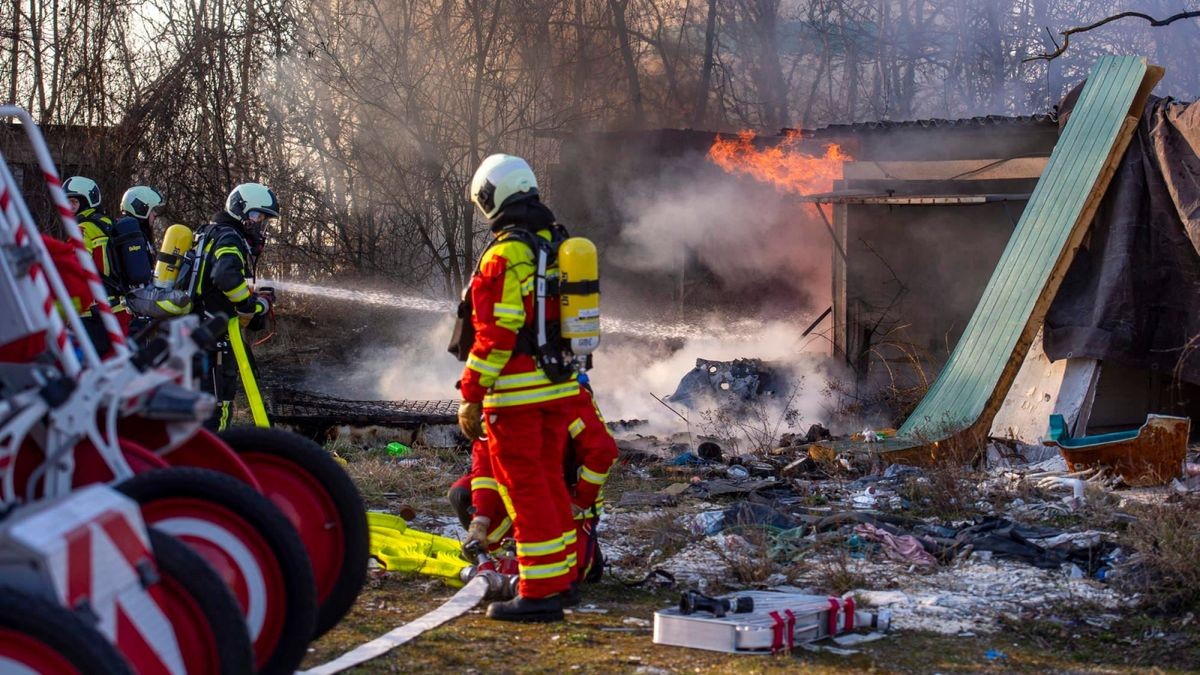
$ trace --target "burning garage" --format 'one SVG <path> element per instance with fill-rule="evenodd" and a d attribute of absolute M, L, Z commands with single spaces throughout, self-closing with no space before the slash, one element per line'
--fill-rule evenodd
<path fill-rule="evenodd" d="M 851 368 L 857 388 L 923 392 L 935 379 L 961 338 L 1048 162 L 1079 88 L 1065 101 L 1063 120 L 1057 108 L 1040 115 L 849 124 L 760 136 L 671 129 L 583 134 L 564 138 L 554 181 L 570 197 L 561 208 L 567 222 L 581 223 L 616 251 L 647 241 L 638 231 L 641 221 L 622 208 L 644 176 L 668 176 L 656 183 L 672 201 L 679 190 L 738 195 L 734 206 L 717 208 L 720 225 L 701 224 L 702 238 L 683 247 L 687 254 L 637 274 L 637 294 L 655 296 L 655 308 L 680 317 L 724 310 L 792 315 L 810 347 Z M 1047 319 L 1051 363 L 1037 338 L 1023 374 L 991 435 L 1035 442 L 1045 433 L 1046 415 L 1062 401 L 1075 421 L 1086 407 L 1078 433 L 1138 425 L 1148 413 L 1190 413 L 1195 409 L 1194 380 L 1172 368 L 1190 337 L 1145 316 L 1158 312 L 1147 269 L 1192 288 L 1196 265 L 1180 219 L 1165 205 L 1171 191 L 1166 186 L 1154 199 L 1154 224 L 1130 232 L 1129 210 L 1115 207 L 1118 196 L 1108 196 Z M 1188 135 L 1190 115 L 1178 104 L 1151 101 L 1146 119 L 1170 120 L 1170 124 L 1146 125 L 1134 143 L 1148 163 L 1186 162 L 1170 152 Z M 792 262 L 800 283 L 783 274 L 729 273 L 730 258 L 762 259 L 758 238 L 767 238 L 776 250 L 768 260 Z M 1137 320 L 1114 338 L 1102 327 L 1086 329 L 1093 306 L 1107 326 Z M 1118 173 L 1117 188 L 1130 191 L 1147 180 L 1127 167 Z M 1134 255 L 1118 271 L 1104 266 L 1115 245 Z M 1196 307 L 1195 291 L 1175 291 L 1174 307 Z M 694 211 L 679 209 L 677 229 L 695 229 Z M 772 217 L 734 236 L 763 210 Z M 1107 233 L 1115 219 L 1124 230 L 1119 244 Z M 627 260 L 613 255 L 605 264 L 620 267 Z M 1128 297 L 1111 297 L 1119 286 Z M 1032 408 L 1026 399 L 1045 399 Z"/>

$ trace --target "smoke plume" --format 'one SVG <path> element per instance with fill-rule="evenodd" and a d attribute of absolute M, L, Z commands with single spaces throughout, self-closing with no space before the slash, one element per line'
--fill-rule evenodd
<path fill-rule="evenodd" d="M 689 168 L 681 168 L 618 190 L 627 196 L 618 205 L 624 218 L 617 257 L 620 265 L 630 272 L 669 271 L 696 264 L 715 275 L 729 304 L 737 304 L 738 295 L 754 290 L 780 297 L 780 306 L 767 313 L 777 316 L 824 309 L 830 297 L 831 240 L 813 206 L 752 179 L 726 174 L 697 157 Z"/>

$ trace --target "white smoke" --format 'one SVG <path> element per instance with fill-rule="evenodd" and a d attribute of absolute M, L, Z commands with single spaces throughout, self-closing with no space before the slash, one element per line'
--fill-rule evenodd
<path fill-rule="evenodd" d="M 657 180 L 624 190 L 623 212 L 626 220 L 622 227 L 619 260 L 624 267 L 636 271 L 675 269 L 692 258 L 714 273 L 731 293 L 756 284 L 772 284 L 789 290 L 796 301 L 792 306 L 819 311 L 829 304 L 832 247 L 830 235 L 813 206 L 748 178 L 727 175 L 711 166 L 703 165 L 687 172 L 669 172 Z M 707 162 L 701 157 L 695 157 L 695 162 Z"/>
<path fill-rule="evenodd" d="M 795 389 L 768 401 L 762 401 L 764 417 L 772 423 L 780 422 L 789 408 L 797 413 L 791 425 L 781 424 L 780 432 L 801 430 L 813 423 L 830 424 L 833 404 L 825 392 L 828 375 L 827 351 L 820 338 L 801 338 L 802 327 L 789 322 L 765 322 L 755 335 L 731 336 L 723 332 L 720 320 L 714 317 L 707 322 L 708 336 L 689 340 L 675 350 L 659 344 L 630 340 L 604 342 L 595 356 L 595 366 L 590 375 L 598 403 L 607 420 L 630 419 L 646 420 L 649 424 L 636 430 L 640 433 L 662 435 L 683 431 L 736 434 L 736 430 L 713 429 L 701 411 L 691 411 L 667 400 L 667 404 L 686 417 L 687 422 L 654 398 L 664 399 L 674 392 L 682 377 L 694 368 L 697 358 L 720 361 L 748 358 L 759 359 L 787 372 Z"/>
<path fill-rule="evenodd" d="M 453 384 L 460 379 L 463 364 L 446 351 L 454 322 L 454 317 L 446 315 L 436 322 L 409 334 L 409 340 L 389 347 L 382 352 L 371 366 L 377 374 L 375 397 L 385 400 L 445 400 L 459 397 Z"/>

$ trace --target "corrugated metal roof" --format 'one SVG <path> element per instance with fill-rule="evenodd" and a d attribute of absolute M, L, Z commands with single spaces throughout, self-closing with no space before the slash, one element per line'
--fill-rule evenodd
<path fill-rule="evenodd" d="M 981 204 L 1014 201 L 1026 201 L 1031 197 L 1029 193 L 963 194 L 956 195 L 944 194 L 898 194 L 856 190 L 844 190 L 803 196 L 798 199 L 802 202 L 859 205 L 920 206 Z"/>
<path fill-rule="evenodd" d="M 886 132 L 902 130 L 933 129 L 974 129 L 1002 126 L 1057 126 L 1057 113 L 1044 114 L 1023 116 L 1004 116 L 994 115 L 957 119 L 942 119 L 938 118 L 900 121 L 873 121 L 845 124 L 837 124 L 810 130 L 802 130 L 804 136 L 815 138 L 856 134 L 868 132 Z M 795 130 L 784 128 L 780 133 L 788 133 Z"/>

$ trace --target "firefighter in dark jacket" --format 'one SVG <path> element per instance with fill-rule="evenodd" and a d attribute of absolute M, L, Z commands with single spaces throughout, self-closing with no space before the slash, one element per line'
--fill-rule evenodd
<path fill-rule="evenodd" d="M 197 230 L 194 243 L 198 248 L 196 277 L 192 294 L 193 312 L 209 316 L 220 313 L 228 317 L 228 332 L 214 353 L 210 354 L 208 375 L 203 378 L 203 388 L 216 396 L 220 404 L 214 416 L 205 426 L 215 430 L 224 430 L 230 423 L 239 379 L 242 383 L 256 426 L 269 426 L 264 404 L 256 383 L 254 363 L 249 344 L 243 336 L 243 328 L 256 331 L 262 327 L 274 301 L 272 288 L 253 289 L 255 263 L 263 248 L 266 228 L 279 215 L 277 198 L 269 188 L 257 183 L 246 183 L 238 186 L 228 195 L 224 211 L 216 213 L 212 221 Z"/>
<path fill-rule="evenodd" d="M 101 190 L 94 180 L 81 176 L 71 176 L 63 184 L 64 192 L 75 211 L 74 215 L 82 233 L 86 249 L 92 256 L 101 278 L 114 314 L 124 330 L 128 330 L 130 316 L 123 302 L 125 286 L 120 277 L 119 269 L 110 248 L 114 222 L 101 209 Z M 90 307 L 84 307 L 81 312 L 90 333 L 95 335 L 99 324 L 99 316 L 94 316 Z"/>
<path fill-rule="evenodd" d="M 114 225 L 114 229 L 125 235 L 133 242 L 140 233 L 140 240 L 133 243 L 146 243 L 145 248 L 126 247 L 127 257 L 131 258 L 136 253 L 140 253 L 148 263 L 144 272 L 140 266 L 126 265 L 134 268 L 127 281 L 135 285 L 147 284 L 151 281 L 152 269 L 155 258 L 153 246 L 154 238 L 154 225 L 165 202 L 161 193 L 149 186 L 139 185 L 127 189 L 121 199 L 121 217 Z M 129 223 L 129 228 L 117 227 L 124 223 Z"/>
<path fill-rule="evenodd" d="M 153 227 L 159 211 L 166 201 L 158 191 L 148 186 L 140 185 L 127 189 L 121 199 L 121 216 L 112 226 L 112 237 L 109 245 L 125 294 L 151 283 L 155 258 L 152 244 L 154 240 Z M 146 321 L 142 316 L 131 320 L 130 331 L 135 334 Z M 136 313 L 130 308 L 131 315 Z"/>

